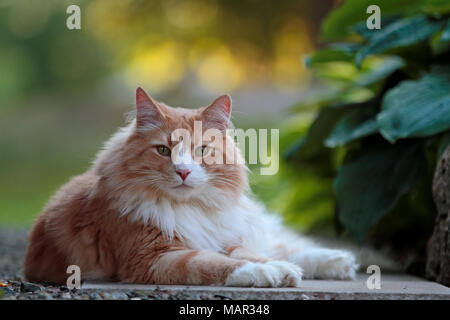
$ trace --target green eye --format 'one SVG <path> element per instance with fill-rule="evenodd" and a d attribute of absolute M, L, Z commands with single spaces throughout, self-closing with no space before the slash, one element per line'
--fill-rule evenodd
<path fill-rule="evenodd" d="M 160 155 L 166 156 L 170 156 L 171 152 L 171 151 L 168 147 L 164 146 L 157 146 L 157 150 Z"/>
<path fill-rule="evenodd" d="M 205 145 L 206 146 L 202 146 L 197 148 L 195 154 L 196 152 L 196 156 L 200 157 L 206 155 L 209 150 L 209 147 Z"/>

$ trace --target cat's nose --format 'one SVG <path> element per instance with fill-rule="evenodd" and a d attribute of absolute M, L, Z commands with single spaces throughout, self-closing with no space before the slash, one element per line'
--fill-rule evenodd
<path fill-rule="evenodd" d="M 191 172 L 191 170 L 187 169 L 177 169 L 176 172 L 182 179 L 184 181 Z"/>

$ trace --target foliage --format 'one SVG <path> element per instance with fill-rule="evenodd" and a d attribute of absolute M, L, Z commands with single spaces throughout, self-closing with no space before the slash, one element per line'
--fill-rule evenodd
<path fill-rule="evenodd" d="M 326 89 L 294 107 L 297 112 L 311 107 L 319 109 L 317 116 L 303 137 L 291 146 L 287 156 L 293 163 L 314 165 L 321 172 L 331 172 L 335 175 L 334 186 L 337 221 L 358 241 L 366 239 L 368 232 L 377 233 L 382 225 L 384 234 L 388 233 L 389 226 L 383 223 L 400 211 L 409 212 L 407 217 L 401 216 L 403 226 L 391 222 L 391 227 L 406 229 L 419 221 L 424 221 L 423 229 L 428 230 L 433 221 L 434 208 L 432 204 L 431 177 L 438 156 L 450 142 L 450 30 L 449 7 L 448 2 L 435 0 L 396 0 L 374 1 L 348 0 L 331 12 L 323 24 L 322 39 L 340 41 L 320 50 L 306 58 L 306 63 L 326 85 Z M 366 9 L 371 3 L 380 6 L 383 26 L 378 30 L 366 29 Z"/>

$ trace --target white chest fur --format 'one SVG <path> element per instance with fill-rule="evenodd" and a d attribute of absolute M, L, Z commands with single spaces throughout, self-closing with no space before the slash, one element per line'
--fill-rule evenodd
<path fill-rule="evenodd" d="M 168 200 L 150 201 L 143 201 L 136 205 L 129 205 L 122 211 L 122 215 L 129 214 L 133 214 L 132 218 L 135 220 L 142 220 L 143 223 L 150 223 L 159 228 L 169 240 L 175 236 L 184 242 L 187 247 L 199 250 L 209 250 L 221 252 L 227 248 L 236 245 L 244 243 L 254 243 L 256 239 L 262 232 L 262 218 L 259 214 L 260 208 L 248 198 L 244 196 L 238 201 L 228 201 L 228 205 L 223 205 L 220 210 L 207 211 L 196 206 L 182 205 L 172 206 Z"/>

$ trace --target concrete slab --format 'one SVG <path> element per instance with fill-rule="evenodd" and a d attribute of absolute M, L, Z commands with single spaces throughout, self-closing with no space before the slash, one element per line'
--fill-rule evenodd
<path fill-rule="evenodd" d="M 361 299 L 366 300 L 389 299 L 393 300 L 412 299 L 439 299 L 450 300 L 450 288 L 409 275 L 391 274 L 381 276 L 381 289 L 375 289 L 371 290 L 367 288 L 366 282 L 369 275 L 359 274 L 355 281 L 304 280 L 300 288 L 249 288 L 206 286 L 151 285 L 112 283 L 84 283 L 81 289 L 96 289 L 108 291 L 128 291 L 132 290 L 143 291 L 147 294 L 154 292 L 160 297 L 162 291 L 167 297 L 174 296 L 183 299 L 231 299 L 235 300 L 260 299 L 282 300 L 287 299 L 313 300 L 318 299 L 328 300 L 337 299 Z"/>

